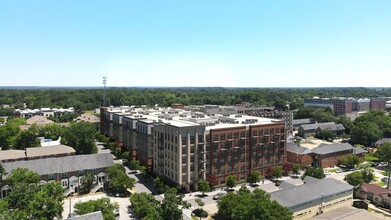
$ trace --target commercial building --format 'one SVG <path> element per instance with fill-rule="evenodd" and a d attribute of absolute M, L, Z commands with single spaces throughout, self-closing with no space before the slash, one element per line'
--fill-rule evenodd
<path fill-rule="evenodd" d="M 321 144 L 317 147 L 311 150 L 312 152 L 313 160 L 317 163 L 319 163 L 319 167 L 325 168 L 328 167 L 335 166 L 338 164 L 339 160 L 341 157 L 345 157 L 351 155 L 356 155 L 362 160 L 364 159 L 364 155 L 365 151 L 362 148 L 358 147 L 354 147 L 351 145 L 347 143 L 341 143 L 339 144 Z"/>
<path fill-rule="evenodd" d="M 353 201 L 353 186 L 341 181 L 331 178 L 327 178 L 325 179 L 308 182 L 302 185 L 281 190 L 270 193 L 271 199 L 288 208 L 293 214 L 294 219 L 308 219 L 320 214 L 329 212 L 330 211 L 345 206 L 351 206 Z"/>
<path fill-rule="evenodd" d="M 45 117 L 51 117 L 49 116 L 58 117 L 66 114 L 73 113 L 74 113 L 74 108 L 72 107 L 70 108 L 65 109 L 61 108 L 50 108 L 30 109 L 26 109 L 20 110 L 22 109 L 16 109 L 14 113 L 14 116 L 17 117 L 30 118 L 37 115 Z"/>
<path fill-rule="evenodd" d="M 312 151 L 308 149 L 297 145 L 298 144 L 292 143 L 287 143 L 287 162 L 293 164 L 299 164 L 301 167 L 306 168 L 311 166 L 313 161 L 312 156 Z"/>
<path fill-rule="evenodd" d="M 286 162 L 286 150 L 285 146 L 286 134 L 285 121 L 281 120 L 236 114 L 218 114 L 188 111 L 183 109 L 163 108 L 137 108 L 127 107 L 125 108 L 106 108 L 101 110 L 105 120 L 101 125 L 102 133 L 120 142 L 124 147 L 130 151 L 133 158 L 137 158 L 142 164 L 146 165 L 159 175 L 163 176 L 178 186 L 189 190 L 195 188 L 199 179 L 204 179 L 209 175 L 214 175 L 220 183 L 224 183 L 228 175 L 236 175 L 238 180 L 246 179 L 248 173 L 254 170 L 259 170 L 263 174 L 268 167 Z"/>

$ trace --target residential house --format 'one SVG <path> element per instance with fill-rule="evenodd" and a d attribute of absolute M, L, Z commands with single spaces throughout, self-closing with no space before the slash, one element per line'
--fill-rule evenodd
<path fill-rule="evenodd" d="M 3 182 L 1 192 L 2 197 L 6 196 L 11 187 L 7 185 L 6 180 L 7 176 L 11 174 L 12 170 L 19 168 L 26 168 L 41 175 L 41 183 L 44 184 L 51 181 L 56 181 L 60 182 L 64 190 L 64 194 L 67 196 L 78 191 L 80 188 L 80 178 L 87 172 L 91 172 L 95 175 L 94 186 L 91 192 L 95 192 L 104 188 L 108 180 L 108 177 L 106 173 L 106 169 L 114 164 L 112 155 L 109 153 L 105 153 L 101 154 L 79 155 L 54 158 L 48 158 L 4 163 L 3 166 L 8 174 L 2 177 Z"/>
<path fill-rule="evenodd" d="M 376 141 L 374 145 L 376 146 L 374 147 L 377 147 L 384 143 L 391 143 L 391 138 L 383 138 L 381 139 L 377 141 Z"/>
<path fill-rule="evenodd" d="M 374 204 L 378 206 L 380 206 L 388 208 L 390 207 L 391 191 L 390 189 L 384 188 L 376 184 L 372 184 L 366 183 L 364 182 L 360 188 L 356 191 L 355 196 L 356 196 L 361 199 L 370 201 Z"/>
<path fill-rule="evenodd" d="M 315 121 L 311 118 L 306 118 L 304 119 L 294 119 L 292 122 L 293 130 L 297 130 L 301 125 L 309 124 L 313 124 L 314 122 Z"/>
<path fill-rule="evenodd" d="M 330 130 L 336 133 L 336 134 L 340 134 L 344 132 L 345 128 L 340 124 L 336 124 L 333 122 L 324 122 L 326 123 L 321 123 L 309 124 L 301 125 L 298 130 L 298 135 L 304 138 L 308 137 L 309 136 L 313 136 L 318 132 L 325 129 Z"/>
<path fill-rule="evenodd" d="M 331 178 L 328 178 L 320 180 L 306 183 L 302 185 L 294 187 L 290 187 L 270 193 L 271 199 L 288 208 L 293 214 L 294 219 L 308 219 L 320 214 L 345 206 L 351 206 L 353 199 L 353 187 L 347 183 Z"/>
<path fill-rule="evenodd" d="M 27 148 L 24 150 L 6 150 L 0 151 L 0 161 L 1 163 L 5 163 L 26 160 L 32 160 L 46 158 L 71 156 L 76 154 L 76 151 L 71 147 L 64 145 L 55 145 L 57 146 L 53 146 L 37 147 Z"/>

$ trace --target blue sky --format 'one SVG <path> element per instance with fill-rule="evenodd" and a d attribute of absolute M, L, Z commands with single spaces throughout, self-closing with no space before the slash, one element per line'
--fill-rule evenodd
<path fill-rule="evenodd" d="M 0 0 L 0 86 L 102 86 L 102 76 L 108 76 L 108 86 L 215 86 L 238 87 L 322 87 L 335 86 L 348 87 L 365 86 L 375 87 L 390 86 L 391 70 L 391 0 L 362 1 L 358 0 L 290 1 L 222 1 L 218 0 L 144 1 L 82 1 L 78 0 L 56 1 L 12 1 Z"/>

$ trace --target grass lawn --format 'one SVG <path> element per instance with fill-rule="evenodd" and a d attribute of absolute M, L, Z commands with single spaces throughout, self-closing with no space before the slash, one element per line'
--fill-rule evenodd
<path fill-rule="evenodd" d="M 378 158 L 374 156 L 372 155 L 374 154 L 365 154 L 365 160 L 368 161 L 378 161 Z"/>
<path fill-rule="evenodd" d="M 382 182 L 379 182 L 376 184 L 382 187 L 386 186 L 388 184 L 386 184 Z"/>
<path fill-rule="evenodd" d="M 327 170 L 330 172 L 334 172 L 334 173 L 341 168 L 334 168 L 336 169 Z"/>

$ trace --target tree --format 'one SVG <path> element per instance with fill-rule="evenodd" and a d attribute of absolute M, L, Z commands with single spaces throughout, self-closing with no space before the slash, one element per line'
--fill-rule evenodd
<path fill-rule="evenodd" d="M 361 144 L 367 146 L 371 146 L 371 145 L 382 137 L 382 131 L 380 130 L 378 125 L 374 122 L 366 121 L 361 122 L 355 123 L 352 129 L 351 136 L 351 141 L 355 144 Z"/>
<path fill-rule="evenodd" d="M 316 178 L 321 179 L 325 178 L 325 176 L 324 172 L 322 168 L 314 167 L 310 167 L 309 169 L 308 167 L 302 177 L 303 180 L 305 177 L 306 176 L 310 176 Z"/>
<path fill-rule="evenodd" d="M 370 168 L 370 166 L 366 166 L 361 173 L 362 173 L 362 175 L 364 182 L 369 183 L 373 180 L 374 180 L 374 173 L 373 169 Z"/>
<path fill-rule="evenodd" d="M 316 136 L 321 139 L 326 140 L 332 140 L 336 138 L 336 136 L 334 132 L 330 130 L 326 129 L 325 130 L 321 130 L 318 132 L 317 132 Z"/>
<path fill-rule="evenodd" d="M 5 169 L 1 163 L 0 164 L 0 178 L 1 182 L 0 183 L 0 188 L 2 185 L 2 177 L 6 175 L 7 175 L 7 173 Z"/>
<path fill-rule="evenodd" d="M 99 198 L 101 199 L 94 200 L 90 200 L 86 202 L 80 202 L 76 203 L 74 207 L 75 209 L 75 214 L 80 215 L 82 215 L 98 211 L 101 211 L 104 219 L 107 220 L 115 220 L 116 218 L 114 214 L 114 210 L 118 210 L 120 206 L 116 203 L 110 203 L 110 199 L 108 198 Z"/>
<path fill-rule="evenodd" d="M 8 219 L 47 219 L 60 218 L 63 210 L 62 204 L 64 198 L 63 189 L 60 183 L 56 182 L 44 184 L 45 185 L 39 184 L 40 176 L 36 173 L 24 168 L 18 168 L 13 170 L 7 178 L 7 182 L 13 189 L 7 197 L 3 199 L 5 201 L 1 204 L 8 209 L 6 214 Z"/>
<path fill-rule="evenodd" d="M 137 160 L 132 160 L 130 163 L 130 169 L 133 170 L 139 170 L 140 168 L 140 162 Z"/>
<path fill-rule="evenodd" d="M 216 176 L 212 174 L 211 174 L 207 176 L 207 180 L 209 184 L 210 188 L 211 189 L 218 184 L 218 181 Z"/>
<path fill-rule="evenodd" d="M 237 182 L 236 184 L 237 177 L 233 175 L 231 175 L 227 177 L 226 184 L 228 188 L 232 188 L 236 186 Z"/>
<path fill-rule="evenodd" d="M 39 132 L 39 136 L 41 136 L 49 139 L 56 140 L 64 134 L 65 128 L 66 127 L 56 124 L 48 124 L 41 128 L 40 128 Z"/>
<path fill-rule="evenodd" d="M 108 168 L 107 167 L 107 172 L 110 177 L 109 188 L 113 191 L 117 193 L 125 193 L 128 188 L 131 189 L 134 187 L 135 181 L 134 179 L 129 177 L 125 172 L 125 171 L 124 167 L 120 164 L 115 164 Z"/>
<path fill-rule="evenodd" d="M 142 166 L 139 167 L 139 169 L 141 173 L 142 179 L 144 179 L 145 181 L 147 174 L 147 167 L 146 167 L 142 165 Z"/>
<path fill-rule="evenodd" d="M 198 188 L 200 192 L 201 190 L 203 197 L 205 194 L 205 192 L 209 192 L 210 190 L 210 186 L 208 181 L 206 180 L 199 180 L 198 183 Z"/>
<path fill-rule="evenodd" d="M 288 163 L 284 163 L 282 167 L 282 174 L 284 175 L 288 175 L 290 173 L 292 169 L 292 165 Z"/>
<path fill-rule="evenodd" d="M 166 191 L 168 187 L 164 182 L 158 175 L 154 180 L 154 186 L 158 194 L 164 193 Z"/>
<path fill-rule="evenodd" d="M 30 200 L 29 208 L 32 212 L 31 213 L 31 219 L 54 219 L 55 217 L 59 219 L 62 217 L 63 206 L 64 194 L 63 188 L 59 182 L 52 182 L 44 185 L 40 187 L 41 189 L 35 193 L 34 197 Z"/>
<path fill-rule="evenodd" d="M 348 183 L 356 188 L 357 188 L 362 185 L 362 184 L 364 181 L 362 173 L 358 171 L 351 173 L 345 176 L 344 180 Z"/>
<path fill-rule="evenodd" d="M 14 140 L 14 148 L 16 149 L 23 150 L 29 147 L 38 147 L 40 146 L 40 142 L 36 133 L 33 131 L 29 129 L 28 130 L 20 131 L 16 136 Z"/>
<path fill-rule="evenodd" d="M 160 202 L 156 200 L 154 196 L 148 193 L 143 192 L 141 193 L 137 193 L 133 194 L 130 198 L 131 208 L 133 212 L 138 218 L 143 219 L 162 219 L 160 216 L 161 210 L 160 206 Z"/>
<path fill-rule="evenodd" d="M 379 159 L 383 161 L 388 163 L 387 169 L 388 173 L 388 179 L 387 188 L 389 188 L 390 184 L 391 159 L 391 143 L 387 142 L 386 142 L 382 144 L 378 147 L 378 149 L 376 153 L 378 155 Z"/>
<path fill-rule="evenodd" d="M 203 209 L 201 208 L 206 204 L 201 200 L 203 199 L 198 198 L 196 199 L 195 200 L 195 201 L 199 207 L 199 208 Z"/>
<path fill-rule="evenodd" d="M 183 199 L 184 195 L 177 195 L 177 191 L 175 188 L 171 188 L 164 193 L 164 198 L 161 204 L 161 212 L 160 216 L 165 220 L 177 220 L 182 219 L 182 209 L 185 209 L 190 207 L 189 203 L 183 201 Z"/>
<path fill-rule="evenodd" d="M 248 190 L 242 190 L 236 194 L 232 193 L 229 193 L 216 203 L 218 207 L 217 219 L 234 220 L 234 219 L 243 220 L 252 219 L 257 220 L 270 219 L 289 220 L 293 218 L 292 213 L 288 208 L 282 206 L 275 201 L 270 201 L 270 195 L 264 191 L 259 189 L 255 189 L 251 194 Z"/>
<path fill-rule="evenodd" d="M 282 177 L 282 167 L 280 166 L 273 166 L 272 169 L 272 177 L 277 179 Z"/>
<path fill-rule="evenodd" d="M 350 155 L 348 156 L 347 156 L 339 158 L 339 162 L 340 164 L 346 166 L 344 167 L 353 168 L 362 161 L 359 159 L 360 158 L 355 155 Z"/>
<path fill-rule="evenodd" d="M 263 176 L 261 175 L 259 171 L 254 171 L 250 173 L 247 180 L 251 185 L 253 185 L 260 181 L 261 180 Z"/>
<path fill-rule="evenodd" d="M 89 193 L 93 186 L 93 184 L 95 177 L 93 173 L 91 172 L 87 172 L 85 175 L 80 178 L 80 183 L 81 187 L 80 192 L 81 194 L 85 194 Z"/>
<path fill-rule="evenodd" d="M 71 123 L 71 125 L 65 129 L 64 136 L 61 140 L 61 143 L 70 146 L 75 149 L 77 155 L 78 154 L 92 154 L 97 152 L 97 148 L 95 142 L 95 136 L 97 132 L 96 127 L 92 123 L 86 122 L 81 122 L 77 123 Z"/>
<path fill-rule="evenodd" d="M 301 169 L 301 166 L 298 164 L 294 164 L 292 168 L 292 173 L 297 176 L 299 173 Z"/>

